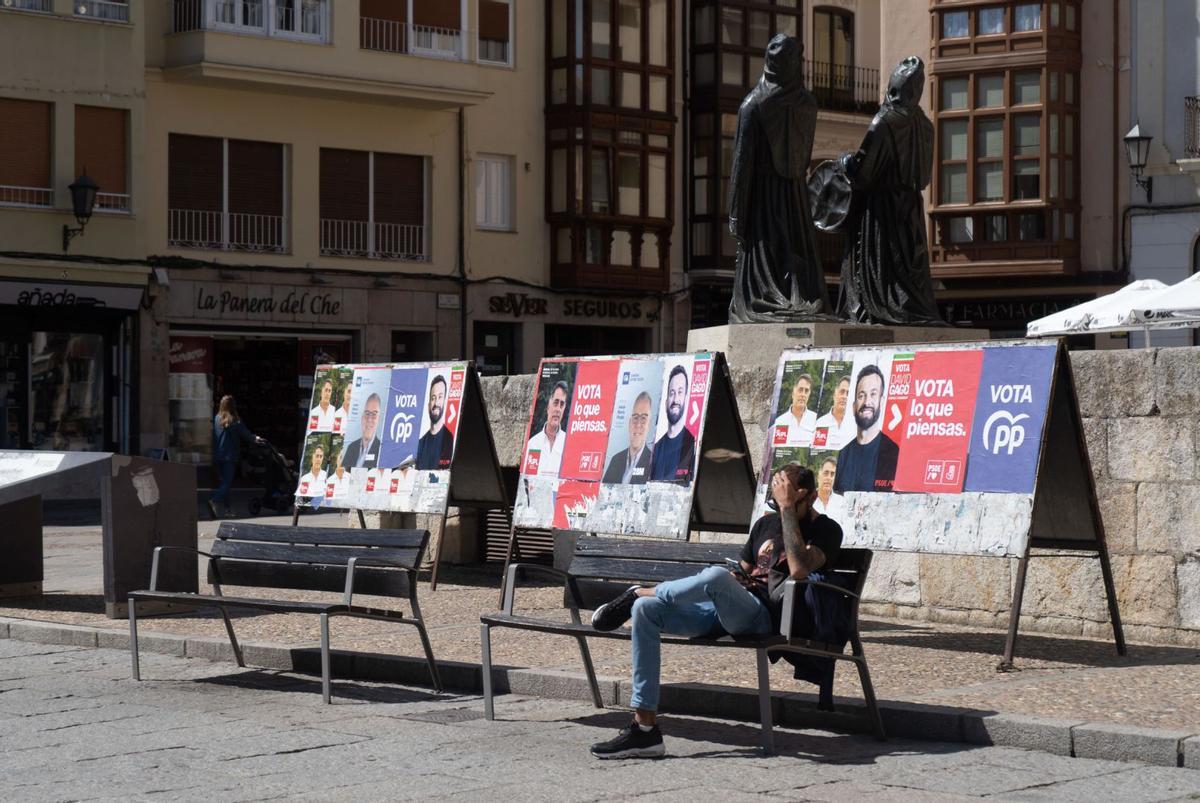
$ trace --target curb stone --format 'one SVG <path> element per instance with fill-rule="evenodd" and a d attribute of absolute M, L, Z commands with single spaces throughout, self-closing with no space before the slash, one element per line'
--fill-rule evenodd
<path fill-rule="evenodd" d="M 1093 723 L 894 701 L 879 702 L 888 736 L 908 739 L 1012 747 L 1066 756 L 1136 762 L 1152 765 L 1200 769 L 1200 736 L 1187 730 L 1145 728 L 1113 723 Z M 663 684 L 660 708 L 666 712 L 758 722 L 758 703 L 756 690 L 701 684 Z M 773 692 L 772 708 L 775 725 L 863 733 L 870 733 L 865 704 L 859 699 L 837 698 L 835 713 L 817 711 L 815 694 Z M 128 631 L 0 617 L 0 638 L 56 645 L 129 649 Z M 426 685 L 430 680 L 424 658 L 332 650 L 330 663 L 335 682 L 356 679 Z M 584 673 L 564 670 L 493 666 L 493 685 L 496 693 L 514 693 L 558 699 L 591 699 Z M 248 666 L 309 674 L 320 674 L 319 649 L 262 643 L 242 643 L 243 653 Z M 223 639 L 142 632 L 138 646 L 146 652 L 231 662 L 233 649 Z M 466 662 L 437 661 L 444 688 L 481 693 L 480 666 Z M 597 676 L 605 706 L 628 706 L 631 686 L 626 679 Z"/>

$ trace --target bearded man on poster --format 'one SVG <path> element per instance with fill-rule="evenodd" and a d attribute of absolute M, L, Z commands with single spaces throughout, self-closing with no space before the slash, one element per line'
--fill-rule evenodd
<path fill-rule="evenodd" d="M 695 459 L 695 438 L 685 426 L 685 416 L 689 387 L 689 380 L 685 367 L 677 364 L 669 373 L 667 394 L 664 403 L 669 428 L 654 446 L 650 469 L 650 480 L 657 481 L 677 482 L 686 485 L 690 483 Z"/>
<path fill-rule="evenodd" d="M 430 383 L 428 409 L 430 424 L 429 430 L 419 438 L 415 467 L 419 470 L 436 470 L 449 468 L 453 450 L 453 436 L 445 426 L 444 412 L 447 394 L 447 384 L 444 376 L 436 375 Z"/>
<path fill-rule="evenodd" d="M 886 398 L 886 385 L 881 371 L 876 365 L 867 365 L 859 372 L 855 386 L 854 417 L 858 430 L 856 438 L 840 450 L 833 490 L 840 495 L 848 491 L 892 491 L 899 454 L 899 446 L 883 432 L 883 410 Z"/>

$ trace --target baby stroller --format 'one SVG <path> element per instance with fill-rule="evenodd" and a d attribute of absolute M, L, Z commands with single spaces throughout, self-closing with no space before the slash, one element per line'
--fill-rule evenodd
<path fill-rule="evenodd" d="M 287 458 L 268 441 L 251 445 L 246 449 L 243 464 L 243 475 L 256 480 L 263 490 L 262 495 L 251 499 L 249 503 L 249 513 L 258 516 L 264 506 L 278 513 L 291 512 L 298 480 L 293 461 Z"/>

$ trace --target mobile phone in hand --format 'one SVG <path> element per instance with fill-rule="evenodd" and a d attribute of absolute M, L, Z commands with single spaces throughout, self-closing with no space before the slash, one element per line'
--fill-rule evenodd
<path fill-rule="evenodd" d="M 730 571 L 739 575 L 748 581 L 753 581 L 753 579 L 746 571 L 739 560 L 731 558 L 725 558 L 726 566 Z"/>

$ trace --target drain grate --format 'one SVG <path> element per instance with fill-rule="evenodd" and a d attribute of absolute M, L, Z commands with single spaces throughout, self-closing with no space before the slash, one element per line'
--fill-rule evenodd
<path fill-rule="evenodd" d="M 442 724 L 452 724 L 480 719 L 484 717 L 483 711 L 470 708 L 456 708 L 456 709 L 432 711 L 407 715 L 401 718 L 412 720 Z"/>

